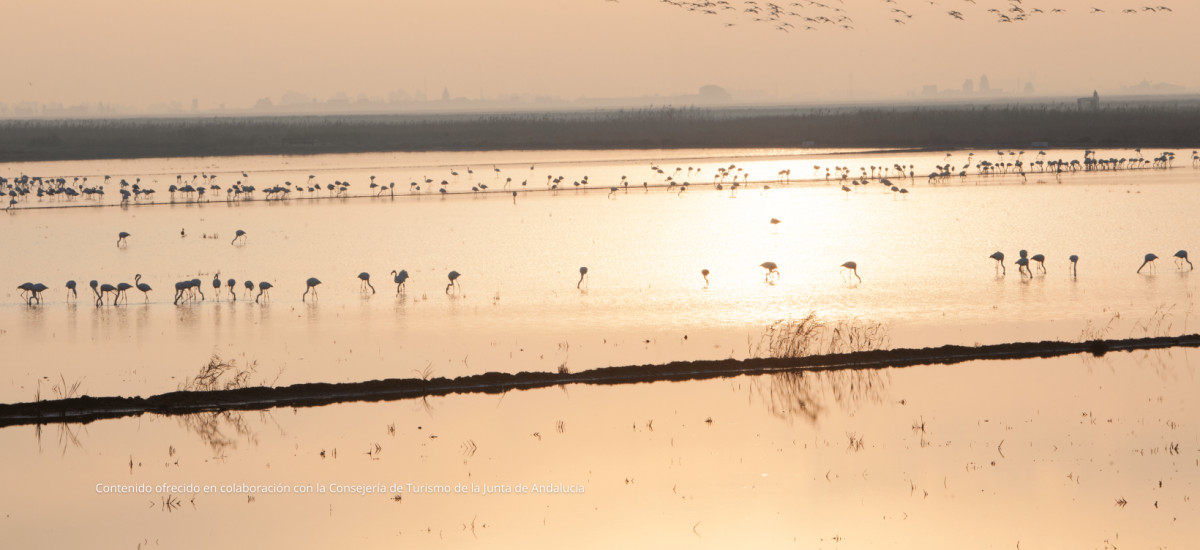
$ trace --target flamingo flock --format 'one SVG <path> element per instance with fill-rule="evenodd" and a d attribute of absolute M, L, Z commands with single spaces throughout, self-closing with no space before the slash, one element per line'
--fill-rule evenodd
<path fill-rule="evenodd" d="M 1127 170 L 1169 169 L 1175 167 L 1176 152 L 1164 151 L 1156 155 L 1144 155 L 1140 147 L 1121 155 L 1084 150 L 1081 158 L 1054 158 L 1046 151 L 1030 152 L 1000 149 L 995 159 L 971 151 L 964 162 L 955 161 L 951 152 L 923 178 L 930 184 L 944 184 L 953 181 L 964 182 L 971 176 L 978 182 L 1017 178 L 1025 183 L 1032 174 L 1050 174 L 1059 181 L 1070 174 Z M 287 180 L 261 186 L 250 185 L 250 174 L 241 171 L 241 179 L 225 187 L 217 183 L 218 174 L 176 175 L 176 182 L 168 187 L 169 204 L 209 203 L 223 192 L 226 203 L 236 204 L 248 201 L 277 201 L 364 198 L 395 198 L 396 182 L 376 183 L 376 175 L 369 176 L 369 184 L 360 188 L 344 180 L 323 181 L 313 173 L 300 185 Z M 465 170 L 469 182 L 463 184 L 460 169 L 448 168 L 449 178 L 438 181 L 427 175 L 409 183 L 409 195 L 418 196 L 431 193 L 445 197 L 452 194 L 485 195 L 495 193 L 511 195 L 515 205 L 518 193 L 541 191 L 555 194 L 567 190 L 582 192 L 592 188 L 606 190 L 610 199 L 636 185 L 634 176 L 626 174 L 596 187 L 586 173 L 580 177 L 547 174 L 543 185 L 530 185 L 537 167 L 531 165 L 526 173 L 523 163 L 518 174 L 510 175 L 514 167 L 493 166 L 494 184 L 487 183 L 469 167 Z M 669 170 L 652 162 L 640 186 L 645 191 L 660 187 L 683 198 L 690 187 L 705 184 L 736 198 L 738 191 L 756 185 L 766 193 L 773 185 L 788 186 L 800 180 L 793 178 L 793 168 L 776 169 L 772 178 L 751 179 L 749 167 L 733 164 L 713 168 L 680 165 Z M 105 189 L 113 177 L 40 177 L 23 174 L 12 178 L 0 177 L 0 195 L 9 197 L 7 210 L 10 214 L 27 207 L 51 207 L 60 202 L 89 201 L 97 205 L 104 205 Z M 848 194 L 874 183 L 901 199 L 917 181 L 917 167 L 911 163 L 852 168 L 847 166 L 813 166 L 812 181 L 826 181 Z M 135 203 L 145 205 L 156 204 L 153 189 L 139 178 L 120 179 L 121 200 L 115 206 L 128 207 Z M 230 244 L 246 244 L 247 232 L 239 229 Z M 1192 151 L 1192 167 L 1200 170 L 1200 153 Z M 127 245 L 119 238 L 118 247 Z M 351 189 L 364 189 L 357 195 Z"/>

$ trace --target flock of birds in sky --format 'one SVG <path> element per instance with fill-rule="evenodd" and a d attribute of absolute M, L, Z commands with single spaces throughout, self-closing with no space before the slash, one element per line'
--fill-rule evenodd
<path fill-rule="evenodd" d="M 717 17 L 725 27 L 733 27 L 743 23 L 772 26 L 776 30 L 788 33 L 795 31 L 814 31 L 822 29 L 855 30 L 856 18 L 884 17 L 893 25 L 906 25 L 914 20 L 914 16 L 945 18 L 952 21 L 965 21 L 976 18 L 999 23 L 1017 23 L 1043 17 L 1068 17 L 1072 15 L 1103 16 L 1111 14 L 1126 16 L 1166 15 L 1174 12 L 1171 7 L 1159 4 L 1145 5 L 1130 4 L 1117 9 L 1088 6 L 1077 8 L 1067 8 L 1029 0 L 875 0 L 867 2 L 852 0 L 852 5 L 843 0 L 808 0 L 775 2 L 763 0 L 706 0 L 700 1 L 678 0 L 659 0 L 665 4 L 691 13 Z"/>

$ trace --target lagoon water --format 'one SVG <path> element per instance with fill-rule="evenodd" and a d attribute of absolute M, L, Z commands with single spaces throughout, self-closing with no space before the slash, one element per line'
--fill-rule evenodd
<path fill-rule="evenodd" d="M 1172 262 L 1175 250 L 1199 247 L 1197 172 L 1185 162 L 1170 170 L 956 177 L 942 183 L 892 178 L 911 192 L 900 195 L 875 182 L 844 192 L 812 166 L 912 165 L 919 174 L 948 159 L 945 153 L 807 151 L 526 152 L 138 160 L 1 166 L 4 174 L 173 181 L 176 174 L 215 173 L 225 186 L 247 173 L 258 188 L 286 181 L 352 181 L 352 194 L 362 195 L 370 174 L 385 182 L 460 176 L 445 197 L 435 192 L 342 198 L 303 193 L 284 201 L 172 201 L 160 182 L 155 203 L 117 207 L 110 191 L 103 201 L 28 200 L 0 218 L 6 261 L 0 264 L 0 400 L 14 402 L 72 394 L 145 395 L 181 388 L 215 353 L 252 371 L 248 383 L 283 384 L 565 369 L 749 356 L 769 323 L 814 313 L 824 322 L 881 323 L 894 347 L 1176 334 L 1194 331 L 1194 274 Z M 586 386 L 255 412 L 218 412 L 2 428 L 0 530 L 15 547 L 101 545 L 149 548 L 364 546 L 611 546 L 627 539 L 667 547 L 948 548 L 1174 547 L 1194 541 L 1199 470 L 1194 351 L 1176 350 L 874 370 L 789 373 L 680 383 Z M 139 272 L 153 288 L 148 301 L 132 290 L 127 304 L 95 306 L 86 282 L 131 283 Z M 752 173 L 744 189 L 716 189 L 709 175 L 732 164 Z M 1020 248 L 1046 255 L 1046 273 L 1022 278 L 1013 263 Z M 174 281 L 202 279 L 206 301 L 172 305 Z M 50 285 L 40 306 L 25 305 L 15 287 L 26 280 Z M 531 182 L 517 194 L 469 192 L 471 183 L 502 189 L 506 173 Z M 676 166 L 702 168 L 686 192 L 665 182 Z M 215 273 L 239 280 L 237 302 L 210 287 Z M 263 304 L 243 292 L 245 279 L 275 285 Z M 547 174 L 600 189 L 545 190 Z M 393 268 L 412 274 L 402 294 L 390 283 Z M 315 299 L 301 301 L 307 277 L 321 278 Z M 67 303 L 62 283 L 78 281 L 81 299 Z M 1159 254 L 1155 270 L 1135 273 L 1147 252 Z M 987 256 L 999 249 L 1008 256 L 1007 276 Z M 360 291 L 360 271 L 370 272 L 377 293 Z M 519 493 L 521 486 L 557 487 L 558 493 Z M 765 281 L 765 261 L 779 264 L 778 280 Z M 450 270 L 462 273 L 457 290 L 445 292 Z M 1048 151 L 1047 158 L 1081 158 L 1082 152 Z M 1067 274 L 1070 254 L 1080 255 L 1078 276 Z M 861 283 L 839 267 L 857 261 Z M 230 244 L 237 228 L 249 234 L 245 244 Z M 246 493 L 242 486 L 294 491 Z M 632 184 L 611 194 L 623 174 Z"/>
<path fill-rule="evenodd" d="M 79 394 L 143 395 L 176 389 L 215 353 L 256 368 L 255 382 L 282 384 L 420 376 L 455 376 L 491 371 L 548 370 L 747 356 L 770 322 L 815 312 L 827 323 L 851 319 L 886 325 L 893 347 L 1078 338 L 1086 331 L 1117 337 L 1171 334 L 1193 329 L 1194 276 L 1172 263 L 1176 249 L 1200 249 L 1200 227 L 1190 221 L 1200 206 L 1197 172 L 1183 159 L 1173 169 L 1083 173 L 954 177 L 942 184 L 893 177 L 911 192 L 902 196 L 875 182 L 846 192 L 823 178 L 824 167 L 910 165 L 923 174 L 945 160 L 962 164 L 969 153 L 738 150 L 387 154 L 63 162 L 0 167 L 8 174 L 160 181 L 155 203 L 118 208 L 111 189 L 100 207 L 51 208 L 94 203 L 31 198 L 0 219 L 7 260 L 0 267 L 0 343 L 7 365 L 0 377 L 0 399 L 10 402 L 49 396 L 54 383 L 81 381 Z M 351 181 L 353 194 L 364 194 L 371 174 L 380 182 L 452 178 L 451 169 L 461 173 L 446 196 L 397 185 L 396 197 L 327 198 L 327 191 L 280 201 L 172 202 L 163 185 L 180 174 L 218 174 L 218 184 L 233 184 L 246 172 L 259 189 L 286 181 Z M 95 307 L 87 281 L 134 283 L 135 273 L 154 288 L 148 299 L 131 289 L 127 305 Z M 735 191 L 713 187 L 715 167 L 743 166 L 752 184 Z M 203 280 L 204 301 L 172 306 L 173 283 L 195 277 Z M 1013 263 L 1020 248 L 1046 255 L 1046 273 L 1022 279 Z M 514 200 L 510 193 L 471 193 L 467 186 L 484 182 L 501 189 L 508 173 L 529 181 Z M 49 285 L 41 307 L 26 306 L 15 287 L 26 280 Z M 546 191 L 546 174 L 573 182 L 587 176 L 593 189 Z M 257 305 L 240 284 L 246 280 L 272 282 L 269 301 Z M 217 273 L 238 280 L 236 303 L 210 286 Z M 701 168 L 687 191 L 665 187 L 667 175 L 683 181 L 690 167 Z M 67 304 L 62 284 L 72 278 L 80 284 L 80 300 Z M 1156 272 L 1135 273 L 1148 251 L 1159 255 Z M 301 301 L 307 277 L 321 278 L 316 299 Z M 389 272 L 403 268 L 412 276 L 398 295 Z M 1001 276 L 989 255 L 998 250 L 1007 254 L 1007 276 Z M 370 272 L 377 293 L 360 292 L 361 271 Z M 766 260 L 779 264 L 779 280 L 764 282 Z M 839 265 L 856 260 L 862 281 L 852 280 Z M 1045 158 L 1081 159 L 1082 151 L 1049 151 Z M 457 290 L 445 293 L 450 270 L 462 273 Z M 1070 254 L 1079 254 L 1078 277 L 1068 276 Z M 230 245 L 237 228 L 249 234 L 244 245 Z M 1099 151 L 1100 158 L 1133 156 L 1132 151 Z M 789 169 L 797 182 L 778 182 L 778 172 Z M 610 194 L 624 174 L 634 185 Z M 126 247 L 115 246 L 120 230 L 130 232 Z M 590 268 L 578 290 L 580 266 Z M 976 162 L 997 152 L 977 151 Z"/>
<path fill-rule="evenodd" d="M 1187 547 L 1200 533 L 1193 519 L 1200 511 L 1200 439 L 1195 350 L 1164 350 L 1036 360 L 996 361 L 864 371 L 831 371 L 736 377 L 693 382 L 557 388 L 257 412 L 210 412 L 178 417 L 144 416 L 75 424 L 0 429 L 1 482 L 8 497 L 0 501 L 0 524 L 7 545 L 18 547 L 211 548 L 221 546 L 284 548 L 352 545 L 364 548 L 560 547 L 607 548 L 629 541 L 663 547 L 947 548 Z M 533 493 L 546 485 L 561 492 Z"/>

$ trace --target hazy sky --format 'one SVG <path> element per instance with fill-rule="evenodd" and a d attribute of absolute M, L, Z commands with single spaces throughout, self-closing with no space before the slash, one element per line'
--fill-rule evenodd
<path fill-rule="evenodd" d="M 752 20 L 768 16 L 767 0 L 758 0 L 759 14 L 743 11 L 754 6 L 737 0 L 713 16 L 655 0 L 344 0 L 336 1 L 184 0 L 56 0 L 15 2 L 4 9 L 6 51 L 0 58 L 0 102 L 112 102 L 134 106 L 177 101 L 188 106 L 197 98 L 201 108 L 247 107 L 263 96 L 276 101 L 289 89 L 322 100 L 339 92 L 384 97 L 393 89 L 439 97 L 444 86 L 456 97 L 538 94 L 565 98 L 694 93 L 701 85 L 716 84 L 731 90 L 761 90 L 769 97 L 839 99 L 852 89 L 854 96 L 903 96 L 927 84 L 954 89 L 986 72 L 993 86 L 1012 90 L 1031 80 L 1039 93 L 1081 94 L 1149 81 L 1174 83 L 1200 91 L 1200 49 L 1193 35 L 1200 26 L 1200 8 L 1191 0 L 976 0 L 822 0 L 828 9 L 808 1 L 779 1 L 790 32 L 778 31 L 775 23 Z M 1009 24 L 997 21 L 1015 5 L 1023 8 L 1030 19 Z M 853 19 L 835 24 L 804 22 L 821 17 Z M 1143 10 L 1162 5 L 1172 12 Z"/>

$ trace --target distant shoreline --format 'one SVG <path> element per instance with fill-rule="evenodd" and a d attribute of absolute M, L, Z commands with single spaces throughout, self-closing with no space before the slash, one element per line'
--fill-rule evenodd
<path fill-rule="evenodd" d="M 348 115 L 208 118 L 38 119 L 0 121 L 0 162 L 260 155 L 303 155 L 341 153 L 520 150 L 567 150 L 731 148 L 874 148 L 926 149 L 997 148 L 1013 149 L 1092 148 L 1179 148 L 1200 147 L 1200 105 L 1129 104 L 1090 111 L 1047 105 L 979 106 L 946 106 L 722 110 L 691 108 L 673 108 L 584 112 L 447 115 Z"/>

